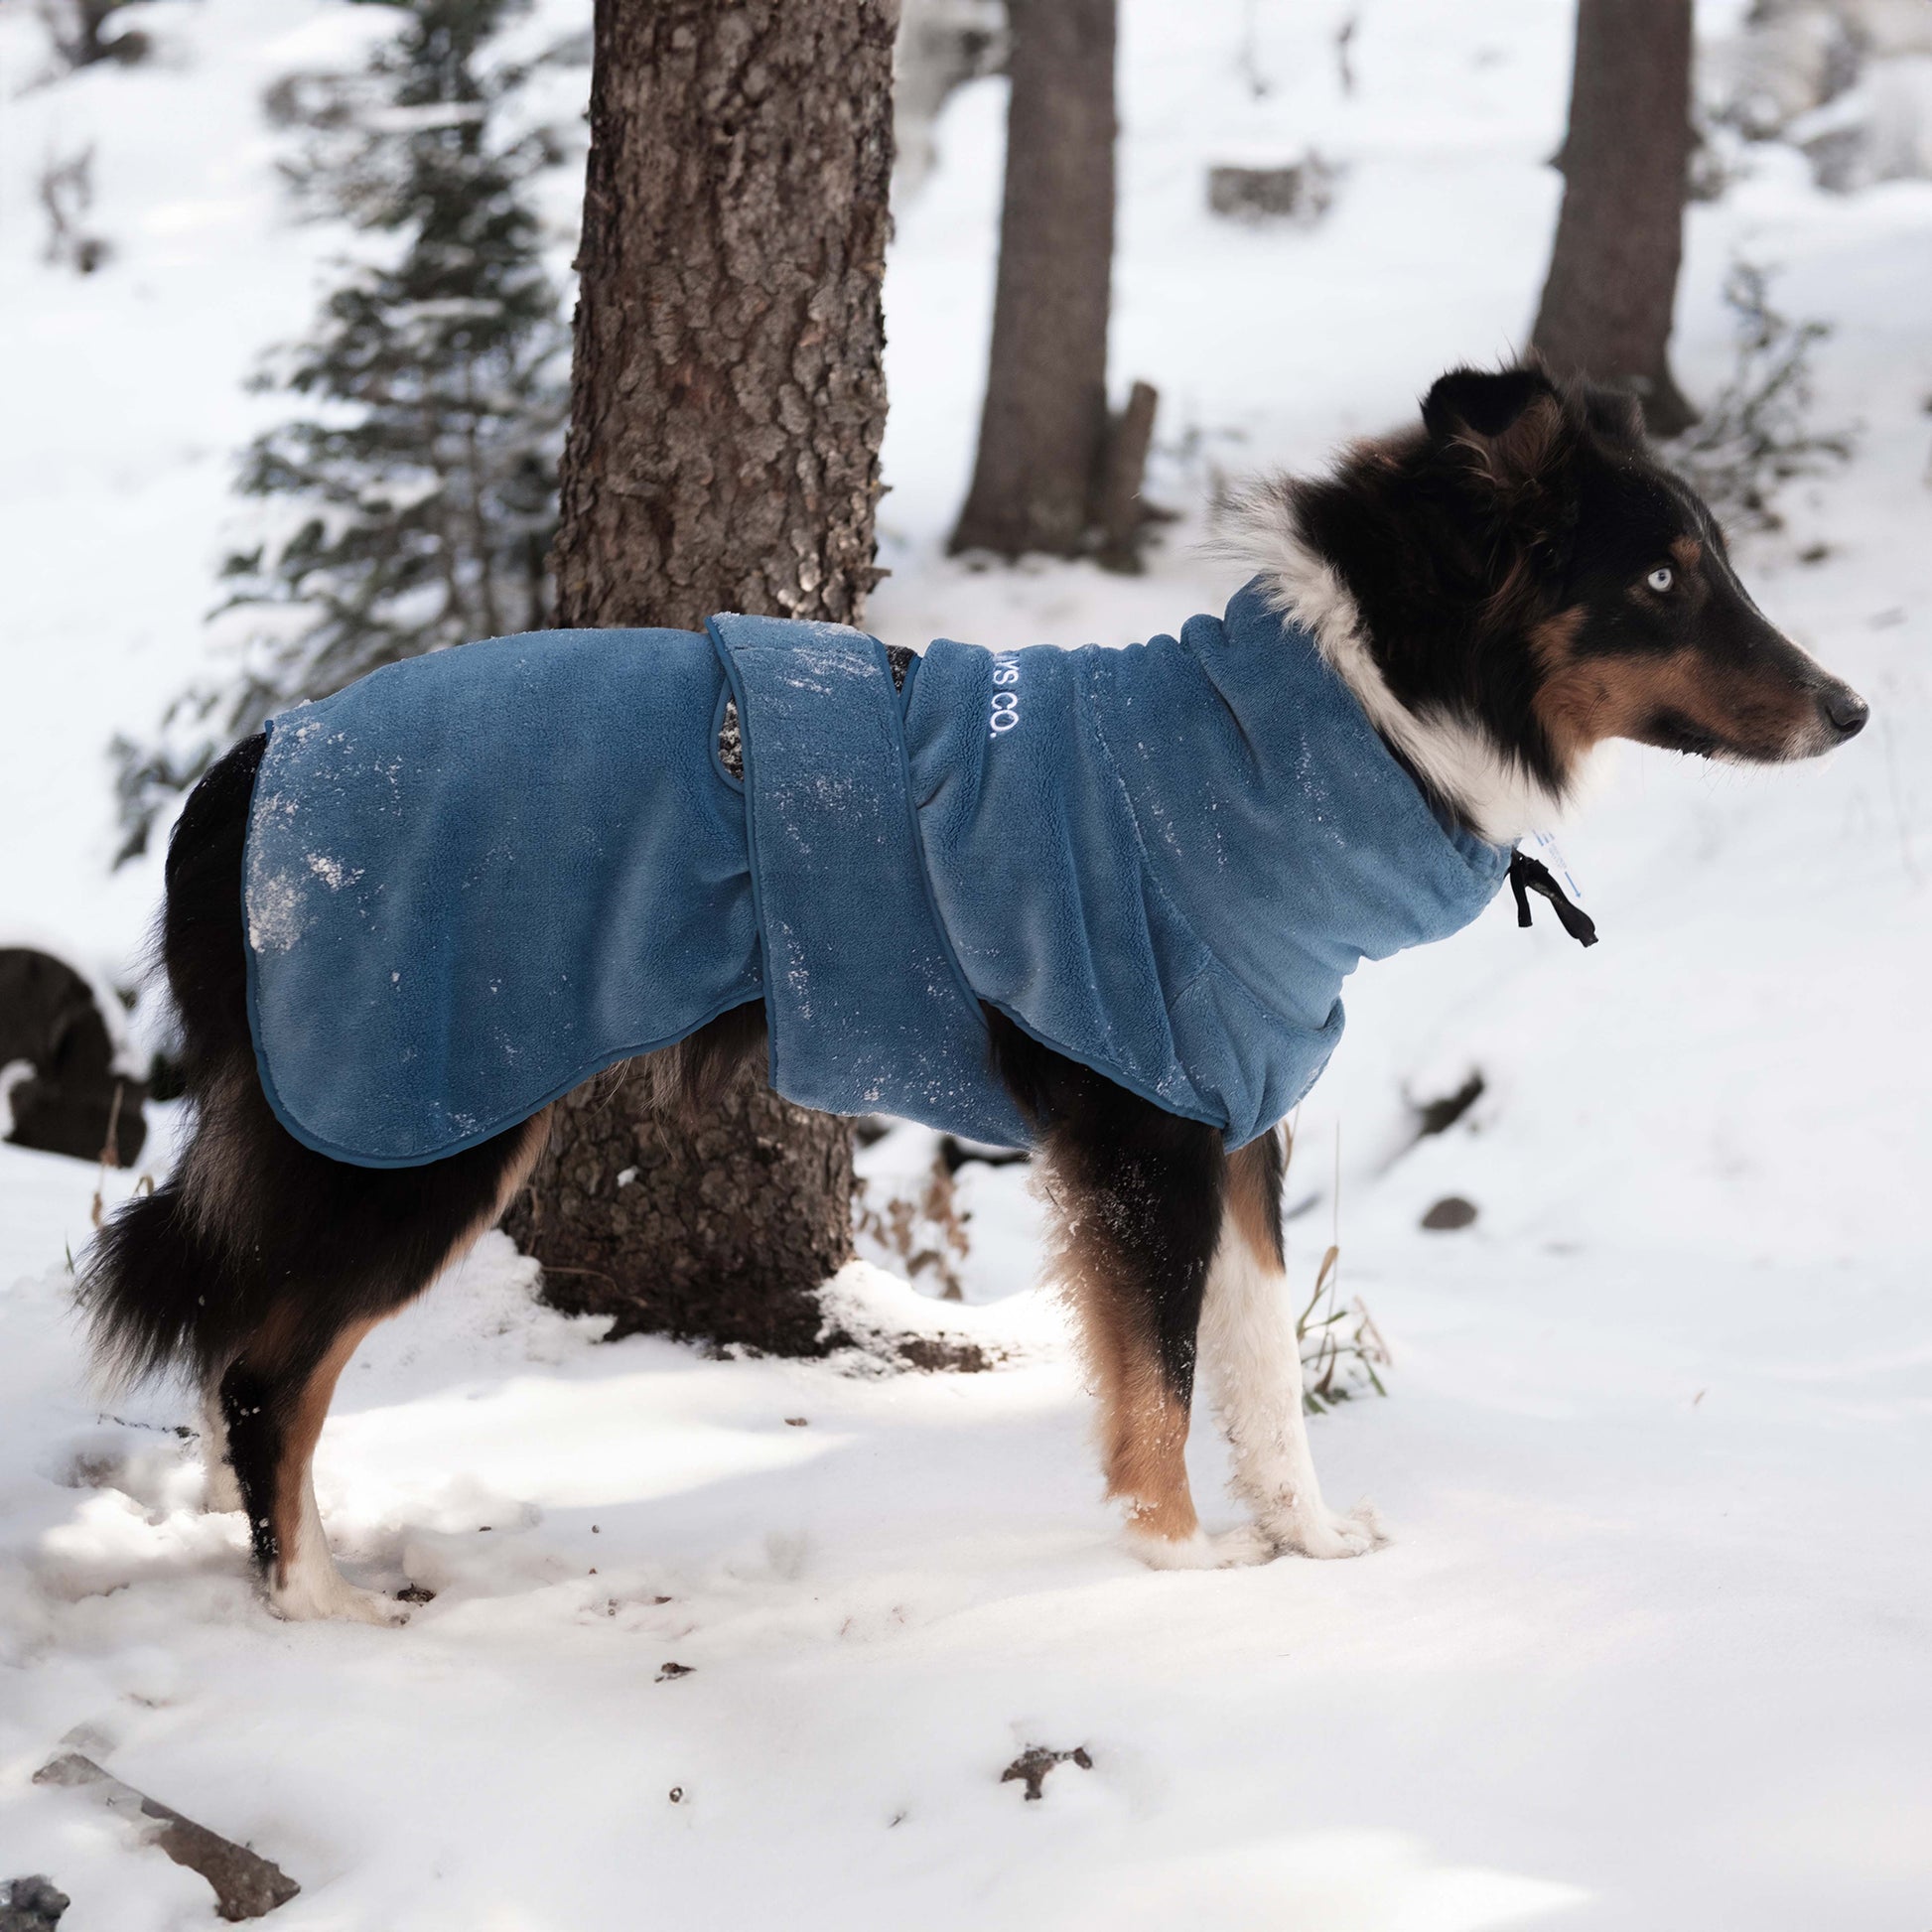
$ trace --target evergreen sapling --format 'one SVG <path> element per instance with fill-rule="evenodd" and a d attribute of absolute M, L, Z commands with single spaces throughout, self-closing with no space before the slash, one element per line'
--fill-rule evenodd
<path fill-rule="evenodd" d="M 196 687 L 173 704 L 159 746 L 116 741 L 126 859 L 143 850 L 156 813 L 229 743 L 291 703 L 328 694 L 378 666 L 464 641 L 546 625 L 551 612 L 547 559 L 556 519 L 556 471 L 566 411 L 569 338 L 558 290 L 546 269 L 532 184 L 564 156 L 548 128 L 517 127 L 517 93 L 536 63 L 491 62 L 490 43 L 517 8 L 512 0 L 407 0 L 405 24 L 358 74 L 291 76 L 269 92 L 270 117 L 305 130 L 301 151 L 284 169 L 304 214 L 344 219 L 369 240 L 323 301 L 310 338 L 274 353 L 254 383 L 301 399 L 301 413 L 259 436 L 244 454 L 237 489 L 265 507 L 263 539 L 225 560 L 223 613 L 239 629 L 240 678 L 222 688 Z"/>

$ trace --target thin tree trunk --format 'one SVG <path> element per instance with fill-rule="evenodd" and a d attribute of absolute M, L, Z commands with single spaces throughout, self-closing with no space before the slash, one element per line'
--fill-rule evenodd
<path fill-rule="evenodd" d="M 1084 548 L 1107 426 L 1106 367 L 1115 201 L 1114 196 L 1116 0 L 1009 0 L 1013 38 L 1004 204 L 988 382 L 973 483 L 952 539 L 952 549 L 986 548 L 1011 557 L 1034 551 L 1072 556 Z"/>
<path fill-rule="evenodd" d="M 894 0 L 598 0 L 580 302 L 555 573 L 558 623 L 697 627 L 720 609 L 856 622 L 872 583 L 879 450 L 886 412 L 881 290 L 889 207 Z M 637 1088 L 613 1074 L 561 1104 L 549 1151 L 509 1220 L 510 1232 L 545 1264 L 547 1298 L 562 1307 L 616 1312 L 620 1330 L 659 1329 L 802 1354 L 819 1348 L 816 1286 L 851 1255 L 851 1142 L 847 1123 L 791 1106 L 748 1077 L 693 1140 L 666 1137 L 644 1117 Z"/>
<path fill-rule="evenodd" d="M 1696 418 L 1668 368 L 1668 347 L 1682 248 L 1682 226 L 1691 149 L 1692 0 L 1580 0 L 1570 127 L 1559 161 L 1566 189 L 1532 346 L 1552 369 L 1628 387 L 1639 395 L 1652 433 L 1673 435 Z"/>

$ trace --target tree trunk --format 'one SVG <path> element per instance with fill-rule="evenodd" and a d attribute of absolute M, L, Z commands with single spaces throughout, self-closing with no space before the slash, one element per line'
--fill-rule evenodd
<path fill-rule="evenodd" d="M 1580 0 L 1569 132 L 1559 159 L 1565 190 L 1550 269 L 1533 335 L 1533 347 L 1553 370 L 1628 387 L 1641 399 L 1652 434 L 1674 435 L 1696 418 L 1668 369 L 1668 346 L 1682 248 L 1682 221 L 1691 150 L 1692 0 Z"/>
<path fill-rule="evenodd" d="M 1107 426 L 1106 365 L 1115 195 L 1115 0 L 1009 0 L 1013 38 L 1004 204 L 989 372 L 974 479 L 950 548 L 986 548 L 1010 557 L 1033 551 L 1071 556 L 1084 549 Z"/>
<path fill-rule="evenodd" d="M 580 301 L 555 572 L 560 624 L 697 626 L 717 610 L 856 622 L 872 584 L 879 449 L 886 415 L 881 288 L 888 223 L 895 0 L 598 0 Z M 612 1074 L 561 1103 L 548 1152 L 506 1225 L 545 1266 L 546 1296 L 560 1307 L 616 1312 L 620 1331 L 661 1330 L 803 1354 L 820 1348 L 815 1287 L 851 1255 L 851 1149 L 848 1123 L 792 1106 L 747 1076 L 692 1140 L 664 1135 L 645 1115 L 638 1083 Z"/>

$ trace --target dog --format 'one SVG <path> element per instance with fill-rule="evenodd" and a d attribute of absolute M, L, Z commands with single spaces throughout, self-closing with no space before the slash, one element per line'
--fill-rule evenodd
<path fill-rule="evenodd" d="M 1249 604 L 1310 647 L 1423 813 L 1465 853 L 1500 855 L 1482 877 L 1486 897 L 1514 841 L 1561 816 L 1600 745 L 1617 738 L 1710 759 L 1768 764 L 1827 753 L 1863 728 L 1866 704 L 1769 623 L 1740 583 L 1712 511 L 1652 454 L 1630 398 L 1527 368 L 1451 371 L 1433 385 L 1412 428 L 1350 447 L 1324 477 L 1264 483 L 1231 507 L 1232 542 L 1255 575 Z M 528 1175 L 545 1140 L 542 1109 L 403 1167 L 355 1165 L 307 1145 L 266 1093 L 249 1022 L 250 945 L 239 893 L 266 739 L 233 749 L 191 793 L 169 845 L 161 955 L 179 1018 L 193 1134 L 169 1183 L 125 1205 L 96 1240 L 79 1285 L 103 1368 L 129 1377 L 184 1367 L 201 1382 L 211 1507 L 245 1509 L 266 1601 L 280 1616 L 401 1621 L 404 1605 L 346 1583 L 331 1558 L 311 1486 L 311 1460 L 338 1377 L 369 1327 L 404 1307 L 494 1223 Z M 1305 1426 L 1299 1346 L 1283 1269 L 1283 1088 L 1218 1112 L 1061 1049 L 1007 1003 L 988 999 L 978 1017 L 987 1088 L 1013 1107 L 1044 1167 L 1057 1225 L 1053 1265 L 1075 1311 L 1098 1403 L 1106 1494 L 1124 1503 L 1132 1545 L 1151 1565 L 1173 1567 L 1364 1554 L 1384 1539 L 1371 1509 L 1333 1510 L 1321 1498 Z M 765 1010 L 748 999 L 688 1029 L 642 1061 L 647 1093 L 668 1125 L 702 1116 L 726 1081 L 767 1048 Z M 1215 1539 L 1201 1531 L 1183 1459 L 1197 1366 L 1209 1381 L 1250 1524 Z M 992 759 L 1021 700 L 999 693 L 980 731 Z M 1241 915 L 1266 922 L 1252 889 Z"/>

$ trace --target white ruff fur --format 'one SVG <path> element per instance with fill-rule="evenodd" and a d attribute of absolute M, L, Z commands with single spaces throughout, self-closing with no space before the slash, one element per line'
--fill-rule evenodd
<path fill-rule="evenodd" d="M 1373 653 L 1357 604 L 1334 566 L 1309 546 L 1296 527 L 1293 510 L 1278 483 L 1257 487 L 1233 506 L 1229 536 L 1217 547 L 1261 576 L 1269 606 L 1311 632 L 1326 661 L 1352 692 L 1375 730 L 1428 783 L 1471 831 L 1494 844 L 1512 844 L 1532 830 L 1550 827 L 1562 813 L 1564 801 L 1471 720 L 1447 713 L 1424 715 L 1411 711 L 1393 693 Z"/>
<path fill-rule="evenodd" d="M 1252 1509 L 1264 1556 L 1287 1550 L 1324 1559 L 1365 1554 L 1387 1540 L 1373 1511 L 1366 1503 L 1345 1514 L 1329 1510 L 1322 1501 L 1307 1431 L 1300 1344 L 1285 1276 L 1259 1262 L 1227 1216 L 1206 1289 L 1199 1332 L 1201 1365 L 1233 1456 L 1235 1494 Z"/>

